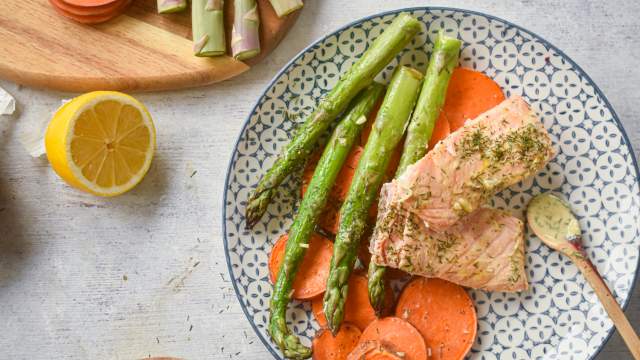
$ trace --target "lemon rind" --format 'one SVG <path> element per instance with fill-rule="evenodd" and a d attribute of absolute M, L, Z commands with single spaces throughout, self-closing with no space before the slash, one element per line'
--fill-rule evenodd
<path fill-rule="evenodd" d="M 71 102 L 82 101 L 83 96 L 92 98 L 77 107 L 74 111 L 73 117 L 69 121 L 67 128 L 66 138 L 64 143 L 67 163 L 71 172 L 78 182 L 83 186 L 85 190 L 95 195 L 109 197 L 119 195 L 130 190 L 142 181 L 151 166 L 156 146 L 156 131 L 147 108 L 141 102 L 130 96 L 122 93 L 105 91 L 99 91 L 82 95 Z M 88 109 L 94 108 L 97 104 L 108 100 L 112 100 L 125 105 L 131 105 L 141 112 L 143 122 L 150 131 L 150 139 L 152 150 L 146 152 L 144 164 L 139 172 L 134 175 L 125 183 L 119 186 L 103 187 L 87 179 L 72 158 L 71 146 L 71 142 L 74 137 L 73 133 L 79 115 Z M 59 109 L 62 111 L 70 109 L 70 106 L 65 109 Z"/>

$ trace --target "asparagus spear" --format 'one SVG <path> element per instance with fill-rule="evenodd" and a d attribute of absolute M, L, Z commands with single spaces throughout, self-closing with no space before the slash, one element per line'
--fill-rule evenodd
<path fill-rule="evenodd" d="M 253 57 L 260 53 L 259 25 L 260 21 L 256 0 L 235 0 L 234 5 L 234 24 L 232 30 L 232 35 L 231 44 L 233 57 L 239 60 L 245 60 Z"/>
<path fill-rule="evenodd" d="M 302 0 L 270 0 L 271 3 L 278 17 L 282 17 L 298 9 L 303 7 L 303 3 Z"/>
<path fill-rule="evenodd" d="M 299 339 L 288 330 L 286 323 L 286 308 L 291 299 L 293 281 L 299 265 L 305 254 L 309 240 L 318 218 L 325 206 L 331 189 L 342 166 L 345 161 L 352 146 L 363 128 L 366 121 L 366 116 L 383 93 L 385 87 L 377 83 L 373 83 L 353 100 L 350 110 L 334 131 L 319 161 L 305 196 L 302 201 L 294 222 L 290 229 L 283 263 L 278 274 L 271 300 L 270 310 L 271 314 L 268 330 L 272 338 L 287 358 L 302 359 L 311 356 L 311 350 L 300 343 Z"/>
<path fill-rule="evenodd" d="M 441 30 L 436 39 L 432 55 L 426 73 L 424 82 L 407 133 L 401 158 L 396 173 L 396 177 L 400 176 L 408 166 L 416 162 L 427 153 L 427 145 L 432 134 L 434 126 L 444 102 L 451 73 L 458 62 L 458 56 L 461 44 L 459 40 L 445 36 Z M 384 308 L 385 285 L 384 281 L 385 267 L 377 265 L 370 261 L 368 272 L 368 288 L 370 303 L 380 317 Z"/>
<path fill-rule="evenodd" d="M 194 44 L 194 55 L 199 56 L 206 57 L 224 55 L 226 51 L 223 8 L 224 8 L 223 0 L 192 0 L 192 28 Z"/>
<path fill-rule="evenodd" d="M 157 0 L 157 7 L 158 13 L 164 14 L 178 12 L 185 10 L 187 6 L 187 0 Z"/>
<path fill-rule="evenodd" d="M 372 132 L 361 156 L 346 198 L 340 210 L 340 225 L 335 241 L 323 307 L 328 326 L 335 335 L 339 329 L 344 316 L 344 305 L 348 290 L 348 280 L 355 263 L 358 246 L 368 226 L 368 210 L 376 199 L 393 151 L 401 140 L 417 98 L 423 75 L 415 69 L 403 66 L 397 69 L 392 79 L 373 126 Z"/>
<path fill-rule="evenodd" d="M 405 140 L 403 152 L 396 174 L 398 176 L 408 167 L 424 156 L 437 119 L 444 104 L 448 86 L 453 70 L 457 66 L 461 43 L 458 39 L 450 37 L 444 35 L 444 31 L 440 30 L 434 44 L 434 49 L 430 60 L 421 92 L 408 129 L 407 136 Z"/>
<path fill-rule="evenodd" d="M 247 202 L 245 218 L 247 226 L 251 227 L 257 223 L 264 213 L 276 189 L 289 174 L 298 167 L 302 166 L 316 145 L 318 140 L 334 120 L 345 108 L 353 97 L 360 91 L 372 83 L 375 76 L 408 42 L 421 28 L 420 22 L 407 14 L 400 14 L 374 42 L 355 64 L 343 75 L 336 85 L 319 104 L 317 108 L 306 120 L 284 151 L 269 170 L 262 178 Z"/>

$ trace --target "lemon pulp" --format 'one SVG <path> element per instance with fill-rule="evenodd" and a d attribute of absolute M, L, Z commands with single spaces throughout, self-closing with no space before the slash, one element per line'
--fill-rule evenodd
<path fill-rule="evenodd" d="M 71 185 L 100 196 L 114 196 L 130 190 L 142 179 L 149 168 L 155 147 L 155 130 L 150 116 L 144 105 L 128 95 L 116 92 L 93 92 L 81 96 L 64 105 L 54 116 L 47 130 L 45 142 L 48 157 L 53 167 L 60 176 Z"/>

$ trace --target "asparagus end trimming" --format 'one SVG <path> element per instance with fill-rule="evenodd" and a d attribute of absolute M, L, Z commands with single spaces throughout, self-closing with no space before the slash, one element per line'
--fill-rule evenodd
<path fill-rule="evenodd" d="M 187 0 L 157 0 L 157 7 L 158 13 L 164 14 L 171 13 L 179 12 L 185 10 L 187 6 Z"/>
<path fill-rule="evenodd" d="M 303 4 L 302 0 L 271 0 L 271 3 L 278 17 L 282 17 L 291 13 L 303 7 Z"/>
<path fill-rule="evenodd" d="M 194 55 L 206 57 L 224 55 L 226 52 L 226 47 L 224 31 L 224 15 L 223 11 L 224 5 L 223 0 L 192 0 L 192 28 L 194 44 Z"/>
<path fill-rule="evenodd" d="M 260 48 L 259 27 L 260 21 L 257 4 L 255 0 L 235 0 L 234 5 L 235 11 L 231 42 L 232 51 L 233 57 L 239 60 L 245 60 L 254 57 L 260 53 Z"/>

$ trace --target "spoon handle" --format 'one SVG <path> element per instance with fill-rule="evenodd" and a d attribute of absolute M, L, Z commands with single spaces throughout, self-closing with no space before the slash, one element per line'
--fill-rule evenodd
<path fill-rule="evenodd" d="M 604 281 L 584 252 L 580 248 L 569 245 L 568 247 L 564 248 L 562 252 L 571 258 L 580 270 L 591 286 L 603 305 L 604 308 L 624 340 L 634 358 L 640 360 L 640 340 L 617 302 Z"/>

